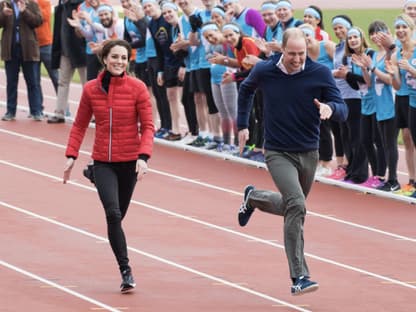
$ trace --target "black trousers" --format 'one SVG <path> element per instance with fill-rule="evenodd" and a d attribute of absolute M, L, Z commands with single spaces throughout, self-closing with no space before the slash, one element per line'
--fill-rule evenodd
<path fill-rule="evenodd" d="M 111 247 L 118 263 L 121 272 L 126 270 L 130 270 L 125 234 L 122 228 L 122 222 L 127 212 L 129 205 L 137 180 L 136 165 L 136 161 L 113 163 L 94 161 L 94 170 L 95 184 L 106 215 L 108 237 L 110 242 Z"/>

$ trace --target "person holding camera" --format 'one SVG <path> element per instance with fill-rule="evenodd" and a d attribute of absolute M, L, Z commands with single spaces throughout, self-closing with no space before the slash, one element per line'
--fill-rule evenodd
<path fill-rule="evenodd" d="M 86 83 L 82 95 L 76 117 L 70 133 L 65 154 L 67 158 L 62 182 L 66 183 L 69 179 L 82 142 L 92 116 L 95 115 L 96 127 L 94 145 L 92 154 L 93 164 L 93 179 L 105 211 L 109 241 L 119 267 L 122 276 L 121 291 L 126 292 L 135 287 L 128 256 L 126 239 L 122 226 L 122 221 L 126 215 L 137 180 L 142 180 L 148 169 L 147 162 L 152 153 L 154 130 L 150 97 L 145 84 L 138 79 L 128 75 L 126 71 L 131 55 L 131 48 L 128 42 L 118 39 L 107 41 L 103 46 L 100 57 L 105 69 L 97 78 Z"/>

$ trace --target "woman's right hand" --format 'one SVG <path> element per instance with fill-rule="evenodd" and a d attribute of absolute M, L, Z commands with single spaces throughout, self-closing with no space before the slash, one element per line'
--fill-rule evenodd
<path fill-rule="evenodd" d="M 64 168 L 63 182 L 65 185 L 67 181 L 69 181 L 72 169 L 74 165 L 75 161 L 73 158 L 68 158 Z"/>

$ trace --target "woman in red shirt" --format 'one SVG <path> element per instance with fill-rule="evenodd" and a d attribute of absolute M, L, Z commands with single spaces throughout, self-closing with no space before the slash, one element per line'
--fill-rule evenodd
<path fill-rule="evenodd" d="M 126 214 L 137 180 L 141 180 L 147 171 L 147 161 L 152 153 L 154 129 L 151 104 L 149 94 L 146 86 L 142 81 L 130 76 L 126 72 L 131 53 L 131 46 L 125 40 L 109 40 L 102 48 L 101 60 L 104 66 L 104 70 L 97 78 L 86 83 L 84 87 L 76 118 L 71 130 L 65 155 L 68 159 L 64 171 L 63 183 L 69 180 L 75 160 L 78 156 L 80 147 L 92 116 L 95 116 L 96 131 L 92 155 L 93 162 L 93 174 L 94 182 L 105 211 L 109 241 L 118 263 L 122 278 L 121 291 L 125 292 L 135 287 L 127 252 L 127 243 L 121 223 Z"/>

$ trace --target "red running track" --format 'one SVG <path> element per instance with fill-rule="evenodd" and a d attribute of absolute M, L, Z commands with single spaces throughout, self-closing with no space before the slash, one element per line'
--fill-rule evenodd
<path fill-rule="evenodd" d="M 246 228 L 239 228 L 236 214 L 241 201 L 243 187 L 250 182 L 261 188 L 273 188 L 270 177 L 265 170 L 156 145 L 150 164 L 151 171 L 137 187 L 124 226 L 127 235 L 131 262 L 138 285 L 136 292 L 122 296 L 118 291 L 120 280 L 114 258 L 106 240 L 104 213 L 93 187 L 81 174 L 82 167 L 88 162 L 94 130 L 89 130 L 83 145 L 83 151 L 75 167 L 72 183 L 64 186 L 61 182 L 62 170 L 65 160 L 63 155 L 70 124 L 50 125 L 29 120 L 23 112 L 19 112 L 17 122 L 0 122 L 0 217 L 2 221 L 0 253 L 1 311 L 185 311 L 414 311 L 416 307 L 416 273 L 414 269 L 416 258 L 416 230 L 414 224 L 416 213 L 413 205 L 316 183 L 307 202 L 309 211 L 305 226 L 306 251 L 313 279 L 320 283 L 320 291 L 300 297 L 290 297 L 287 262 L 282 245 L 282 218 L 256 212 Z M 51 96 L 44 105 L 48 108 L 53 107 L 53 97 L 46 83 L 43 91 Z M 20 96 L 20 103 L 25 103 L 24 97 Z M 0 103 L 5 94 L 0 92 Z M 70 98 L 77 99 L 74 91 Z"/>

